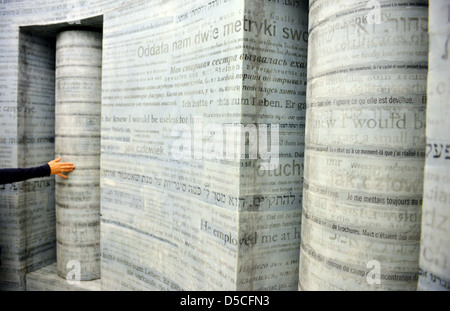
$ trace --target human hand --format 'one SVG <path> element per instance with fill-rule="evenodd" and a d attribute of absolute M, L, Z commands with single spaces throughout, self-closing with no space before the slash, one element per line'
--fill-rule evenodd
<path fill-rule="evenodd" d="M 50 175 L 58 175 L 66 179 L 67 179 L 67 175 L 61 174 L 61 172 L 69 172 L 73 171 L 76 167 L 72 164 L 74 163 L 66 162 L 59 162 L 61 159 L 61 157 L 58 158 L 53 160 L 49 162 L 48 161 L 49 168 L 50 166 L 51 171 Z"/>

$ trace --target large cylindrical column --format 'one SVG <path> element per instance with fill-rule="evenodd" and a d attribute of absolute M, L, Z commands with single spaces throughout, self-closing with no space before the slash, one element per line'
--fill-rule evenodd
<path fill-rule="evenodd" d="M 64 162 L 73 162 L 76 167 L 67 180 L 57 177 L 55 189 L 57 233 L 57 269 L 59 277 L 83 280 L 92 280 L 100 277 L 100 178 L 99 174 L 100 164 L 100 134 L 101 88 L 102 37 L 100 33 L 82 30 L 69 30 L 58 33 L 56 47 L 56 96 L 55 119 L 55 156 L 62 156 Z"/>
<path fill-rule="evenodd" d="M 427 140 L 424 176 L 423 210 L 420 257 L 420 272 L 418 290 L 450 290 L 450 122 L 450 4 L 448 0 L 432 0 L 430 4 L 430 44 L 428 81 L 427 128 L 426 132 Z"/>
<path fill-rule="evenodd" d="M 310 2 L 308 61 L 307 111 L 305 142 L 305 165 L 299 286 L 302 290 L 414 290 L 417 284 L 422 190 L 425 143 L 425 114 L 428 38 L 428 1 L 381 0 L 377 1 L 335 1 L 318 0 Z"/>

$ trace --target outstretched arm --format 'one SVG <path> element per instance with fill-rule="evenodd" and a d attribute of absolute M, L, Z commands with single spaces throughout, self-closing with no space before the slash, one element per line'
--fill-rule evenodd
<path fill-rule="evenodd" d="M 66 162 L 60 162 L 61 157 L 58 158 L 47 163 L 41 166 L 29 168 L 14 168 L 0 169 L 0 184 L 4 184 L 16 182 L 39 177 L 43 177 L 57 174 L 58 175 L 64 178 L 68 177 L 60 173 L 73 171 L 75 167 L 72 163 Z"/>
<path fill-rule="evenodd" d="M 0 184 L 6 184 L 25 180 L 38 177 L 50 176 L 50 167 L 46 164 L 38 167 L 26 168 L 14 168 L 0 169 Z"/>

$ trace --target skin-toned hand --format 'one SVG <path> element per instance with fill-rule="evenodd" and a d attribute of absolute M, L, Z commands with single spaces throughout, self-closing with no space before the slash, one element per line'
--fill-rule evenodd
<path fill-rule="evenodd" d="M 47 163 L 50 167 L 51 171 L 50 175 L 58 175 L 66 179 L 68 177 L 60 172 L 69 172 L 73 171 L 76 167 L 72 164 L 74 163 L 66 162 L 60 162 L 61 158 L 61 157 L 58 158 L 53 160 Z"/>

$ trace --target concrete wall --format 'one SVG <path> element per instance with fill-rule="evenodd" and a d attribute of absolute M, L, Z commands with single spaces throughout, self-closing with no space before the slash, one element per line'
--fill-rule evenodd
<path fill-rule="evenodd" d="M 307 7 L 295 1 L 287 5 L 264 1 L 223 1 L 47 1 L 30 5 L 18 1 L 1 5 L 1 14 L 8 26 L 4 25 L 1 39 L 7 52 L 2 54 L 3 75 L 0 119 L 6 130 L 0 156 L 8 160 L 1 164 L 6 167 L 39 165 L 53 158 L 53 140 L 27 140 L 23 144 L 17 137 L 22 135 L 22 115 L 16 111 L 30 83 L 53 84 L 54 75 L 49 69 L 30 75 L 31 62 L 20 56 L 16 46 L 32 46 L 36 66 L 52 67 L 54 43 L 57 32 L 65 27 L 99 27 L 99 20 L 103 21 L 101 203 L 102 288 L 111 289 L 297 289 L 302 188 L 307 44 Z M 48 201 L 31 204 L 39 216 L 35 226 L 46 228 L 44 233 L 28 225 L 3 231 L 10 237 L 3 245 L 1 274 L 4 288 L 24 289 L 24 275 L 47 262 L 30 253 L 30 231 L 38 237 L 49 236 L 49 241 L 36 238 L 41 248 L 54 241 L 54 177 L 46 179 L 49 185 L 38 194 L 48 194 Z M 36 119 L 33 135 L 51 135 L 54 124 L 54 101 L 50 92 L 47 101 L 28 101 L 26 106 L 37 105 L 26 117 Z M 1 194 L 3 214 L 14 211 L 11 222 L 22 223 L 19 207 L 28 208 L 21 191 L 8 184 Z M 237 129 L 243 127 L 249 137 L 226 136 L 226 128 Z M 20 245 L 16 238 L 23 239 L 25 255 L 9 259 Z M 35 266 L 26 266 L 20 262 L 38 260 Z M 54 247 L 49 245 L 50 259 L 54 259 Z M 269 171 L 263 168 L 269 163 L 274 165 Z M 231 148 L 235 156 L 226 157 Z M 17 269 L 21 270 L 21 277 L 17 278 Z M 41 65 L 38 59 L 47 56 Z M 48 52 L 42 50 L 47 43 Z"/>

